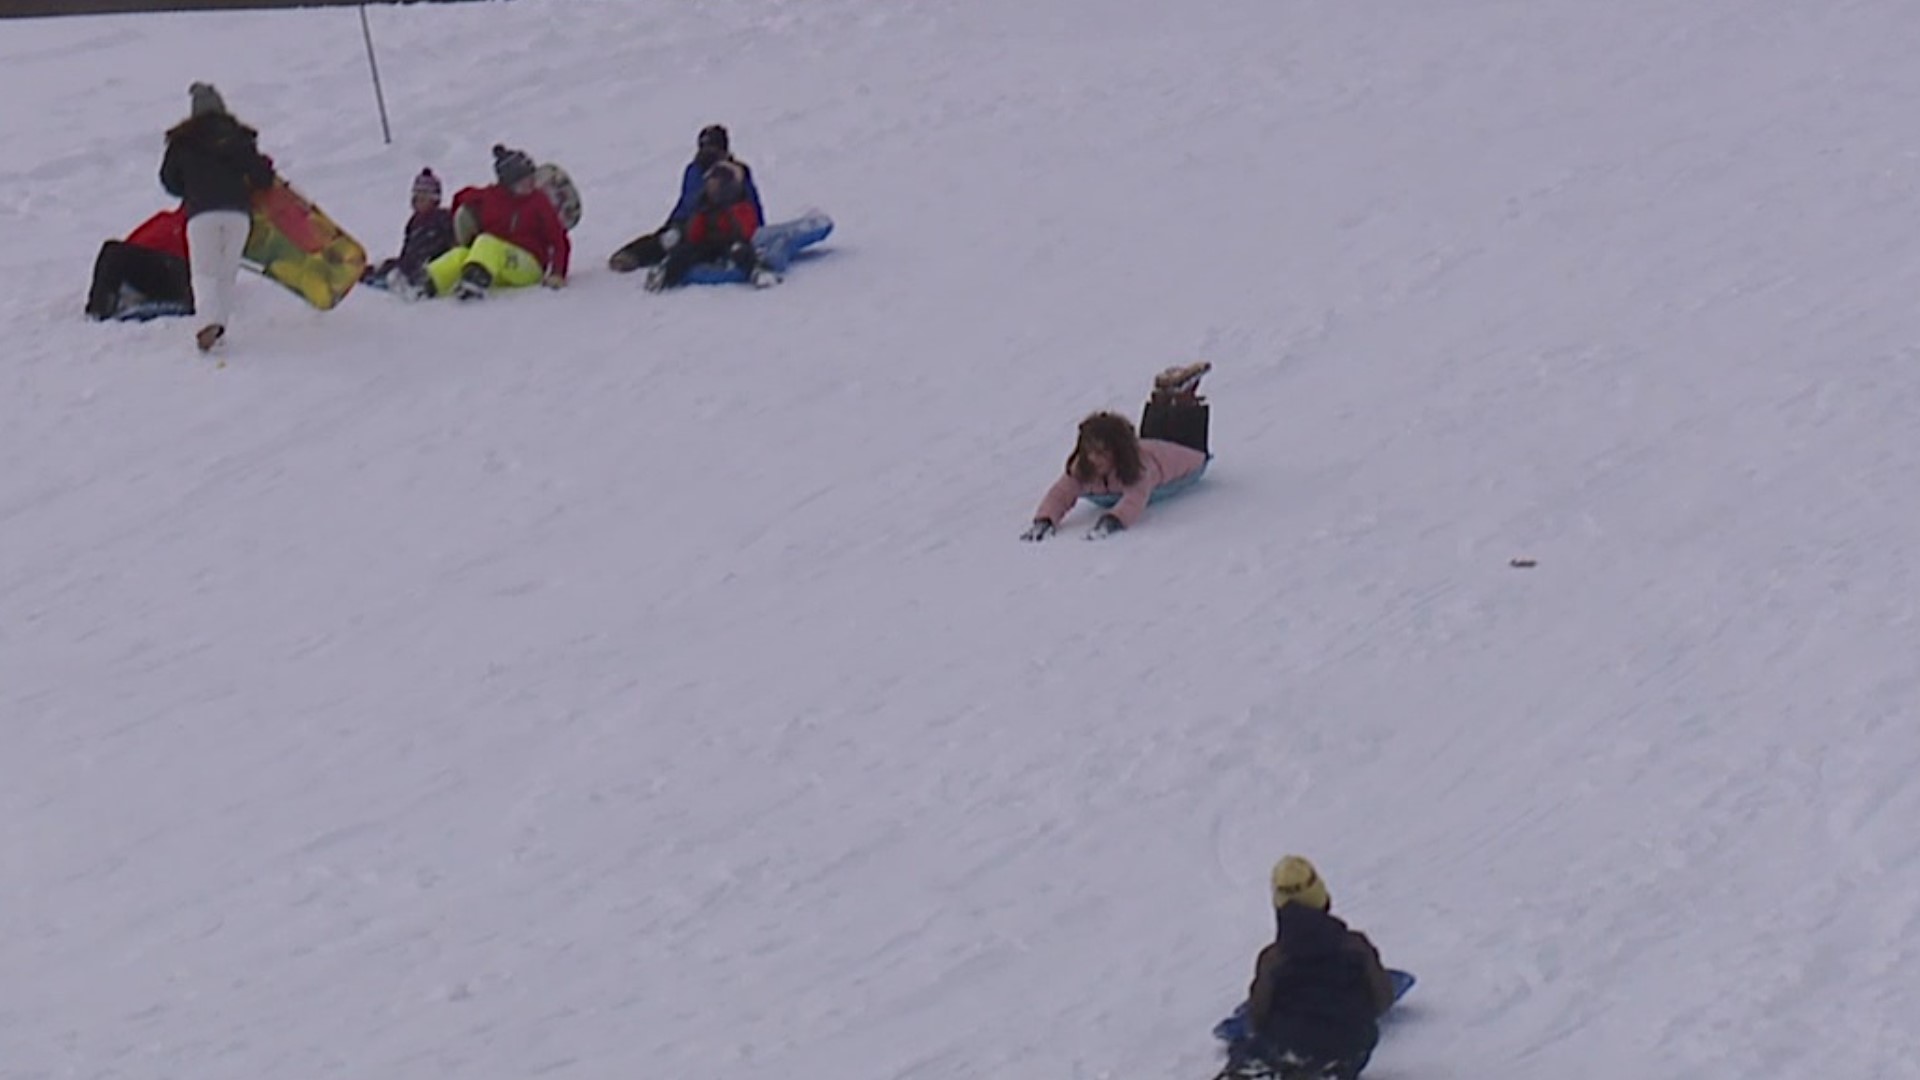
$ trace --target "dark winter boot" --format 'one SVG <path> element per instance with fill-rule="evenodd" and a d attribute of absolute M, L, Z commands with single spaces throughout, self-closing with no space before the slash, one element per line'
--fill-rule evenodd
<path fill-rule="evenodd" d="M 704 246 L 681 244 L 669 250 L 661 261 L 649 269 L 643 286 L 649 291 L 657 292 L 679 286 L 693 266 L 702 260 L 703 255 L 717 254 Z"/>
<path fill-rule="evenodd" d="M 741 272 L 756 289 L 764 289 L 780 283 L 781 279 L 779 275 L 760 261 L 758 253 L 751 243 L 746 241 L 738 241 L 728 248 L 726 259 Z"/>
<path fill-rule="evenodd" d="M 657 265 L 666 254 L 666 249 L 660 238 L 660 234 L 656 232 L 635 239 L 615 252 L 609 259 L 609 267 L 616 272 L 626 273 L 645 267 Z"/>
<path fill-rule="evenodd" d="M 492 274 L 487 268 L 477 263 L 468 263 L 463 269 L 462 274 L 454 289 L 454 296 L 463 301 L 479 300 L 485 297 L 490 289 L 493 282 Z"/>

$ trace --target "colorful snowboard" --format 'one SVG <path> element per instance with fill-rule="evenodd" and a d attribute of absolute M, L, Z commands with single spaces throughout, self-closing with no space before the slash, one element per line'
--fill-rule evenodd
<path fill-rule="evenodd" d="M 753 241 L 762 264 L 778 273 L 784 272 L 798 252 L 823 240 L 832 232 L 835 223 L 823 211 L 811 210 L 797 218 L 764 226 L 756 232 Z M 747 277 L 738 268 L 726 263 L 702 263 L 691 268 L 684 281 L 689 284 L 713 284 L 745 282 Z"/>
<path fill-rule="evenodd" d="M 1246 1036 L 1246 1023 L 1245 1016 L 1247 1005 L 1243 1002 L 1227 1017 L 1215 1025 L 1212 1032 L 1215 1038 L 1226 1043 L 1234 1043 Z M 1388 969 L 1387 974 L 1393 986 L 1395 1003 L 1399 1002 L 1413 987 L 1417 981 L 1413 974 L 1404 970 Z"/>
<path fill-rule="evenodd" d="M 242 256 L 242 265 L 286 287 L 317 309 L 328 310 L 336 306 L 359 280 L 368 260 L 364 248 L 301 194 L 277 177 L 272 187 L 253 196 L 251 229 Z"/>

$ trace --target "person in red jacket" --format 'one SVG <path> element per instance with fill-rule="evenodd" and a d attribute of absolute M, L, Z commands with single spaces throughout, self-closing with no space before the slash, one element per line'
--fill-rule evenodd
<path fill-rule="evenodd" d="M 85 312 L 91 319 L 104 320 L 118 315 L 129 302 L 174 305 L 169 314 L 187 315 L 194 312 L 184 206 L 158 212 L 137 227 L 126 239 L 105 241 L 96 258 Z"/>
<path fill-rule="evenodd" d="M 494 287 L 522 287 L 540 283 L 556 289 L 565 285 L 571 251 L 567 231 L 550 199 L 535 185 L 533 159 L 523 151 L 496 145 L 493 149 L 496 185 L 466 188 L 457 193 L 452 204 L 456 232 L 471 242 L 454 248 L 427 265 L 436 296 L 452 294 L 462 299 L 479 299 Z"/>
<path fill-rule="evenodd" d="M 746 173 L 738 164 L 723 158 L 706 171 L 697 208 L 687 223 L 684 238 L 668 250 L 663 260 L 649 270 L 644 286 L 651 292 L 680 285 L 694 265 L 709 262 L 729 262 L 741 269 L 755 286 L 764 288 L 778 282 L 778 276 L 761 264 L 752 240 L 760 225 L 760 214 L 746 190 Z"/>

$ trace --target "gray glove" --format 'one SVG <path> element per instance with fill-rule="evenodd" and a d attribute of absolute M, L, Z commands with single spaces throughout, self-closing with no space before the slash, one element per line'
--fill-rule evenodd
<path fill-rule="evenodd" d="M 1037 542 L 1045 539 L 1055 531 L 1054 523 L 1048 519 L 1038 518 L 1033 521 L 1028 529 L 1019 535 L 1022 541 Z"/>
<path fill-rule="evenodd" d="M 1124 531 L 1125 527 L 1115 515 L 1108 513 L 1101 516 L 1086 535 L 1085 540 L 1096 540 L 1103 539 L 1113 534 Z"/>

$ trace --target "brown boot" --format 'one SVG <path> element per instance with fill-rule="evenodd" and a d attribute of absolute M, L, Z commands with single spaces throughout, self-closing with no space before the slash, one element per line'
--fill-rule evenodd
<path fill-rule="evenodd" d="M 1198 397 L 1198 387 L 1201 377 L 1210 371 L 1212 366 L 1207 360 L 1194 363 L 1166 368 L 1154 378 L 1155 395 L 1177 400 L 1196 401 Z"/>
<path fill-rule="evenodd" d="M 196 334 L 196 342 L 201 352 L 209 351 L 224 338 L 224 326 L 217 324 L 210 324 L 201 328 Z"/>

